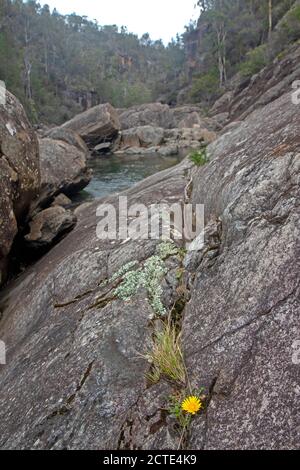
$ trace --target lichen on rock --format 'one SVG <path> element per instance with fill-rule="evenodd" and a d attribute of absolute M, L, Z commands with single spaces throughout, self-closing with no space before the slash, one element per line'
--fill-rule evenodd
<path fill-rule="evenodd" d="M 157 246 L 156 254 L 146 260 L 143 266 L 135 270 L 131 269 L 137 264 L 134 261 L 126 265 L 117 273 L 112 277 L 111 281 L 114 281 L 120 277 L 124 277 L 121 283 L 116 289 L 115 292 L 116 297 L 125 301 L 129 301 L 133 296 L 137 294 L 140 289 L 146 289 L 148 299 L 155 315 L 164 316 L 167 314 L 167 310 L 163 304 L 162 299 L 163 290 L 161 284 L 164 277 L 168 271 L 165 261 L 167 257 L 178 255 L 179 251 L 178 247 L 172 242 L 163 242 Z"/>

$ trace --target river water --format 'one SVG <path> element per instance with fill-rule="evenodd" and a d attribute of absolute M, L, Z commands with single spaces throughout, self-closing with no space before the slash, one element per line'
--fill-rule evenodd
<path fill-rule="evenodd" d="M 143 155 L 125 156 L 113 155 L 97 157 L 89 161 L 89 166 L 93 171 L 93 178 L 89 185 L 80 194 L 80 199 L 90 200 L 95 198 L 104 197 L 110 194 L 119 192 L 127 189 L 143 179 L 156 173 L 169 168 L 177 164 L 182 160 L 183 156 L 177 156 L 163 157 L 156 155 L 151 155 L 147 156 Z"/>

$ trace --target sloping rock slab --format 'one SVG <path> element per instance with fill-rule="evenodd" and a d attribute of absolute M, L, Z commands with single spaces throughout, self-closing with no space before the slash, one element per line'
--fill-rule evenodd
<path fill-rule="evenodd" d="M 209 394 L 207 414 L 194 422 L 190 447 L 197 449 L 296 449 L 299 445 L 299 416 L 300 370 L 296 347 L 299 354 L 300 310 L 299 283 L 300 259 L 300 108 L 292 104 L 289 93 L 262 110 L 254 113 L 240 126 L 224 135 L 207 149 L 213 161 L 207 166 L 196 170 L 193 179 L 193 201 L 204 203 L 207 221 L 216 226 L 214 241 L 198 253 L 198 265 L 192 269 L 196 274 L 191 296 L 191 301 L 185 313 L 183 336 L 190 378 L 194 386 L 205 386 Z"/>
<path fill-rule="evenodd" d="M 130 437 L 129 414 L 137 415 L 135 426 L 136 430 L 145 427 L 147 436 L 139 445 L 150 448 L 163 448 L 168 437 L 168 430 L 163 426 L 158 434 L 149 431 L 161 418 L 161 385 L 146 392 L 145 374 L 149 369 L 149 365 L 140 355 L 151 341 L 152 329 L 150 320 L 153 314 L 144 289 L 130 301 L 110 300 L 110 295 L 105 286 L 101 286 L 101 280 L 109 278 L 128 262 L 133 261 L 140 263 L 154 254 L 157 242 L 151 240 L 143 242 L 100 242 L 96 236 L 96 210 L 99 203 L 95 202 L 77 213 L 78 223 L 74 230 L 23 276 L 4 295 L 0 302 L 3 317 L 0 323 L 0 336 L 7 344 L 7 365 L 0 370 L 0 448 L 94 449 L 129 448 L 136 445 Z M 181 199 L 188 180 L 190 162 L 182 164 L 180 168 L 169 169 L 144 181 L 128 192 L 129 204 L 167 202 Z M 112 197 L 106 201 L 117 204 L 118 198 Z M 151 406 L 142 404 L 146 400 Z"/>

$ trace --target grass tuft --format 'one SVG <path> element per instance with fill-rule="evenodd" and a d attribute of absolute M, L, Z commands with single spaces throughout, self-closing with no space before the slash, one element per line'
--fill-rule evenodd
<path fill-rule="evenodd" d="M 153 383 L 157 383 L 161 377 L 165 377 L 173 381 L 184 384 L 186 379 L 185 365 L 181 348 L 181 339 L 174 324 L 173 326 L 170 320 L 166 323 L 163 323 L 161 328 L 154 333 L 154 342 L 152 350 L 147 353 L 145 357 L 152 365 L 151 371 L 146 377 Z"/>

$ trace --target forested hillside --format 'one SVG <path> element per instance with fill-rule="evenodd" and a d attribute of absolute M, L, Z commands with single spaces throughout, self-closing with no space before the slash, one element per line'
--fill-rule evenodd
<path fill-rule="evenodd" d="M 34 0 L 26 2 L 19 0 L 0 0 L 0 78 L 6 82 L 8 88 L 20 98 L 32 120 L 44 119 L 54 122 L 62 122 L 86 107 L 96 103 L 109 101 L 115 106 L 124 107 L 154 100 L 171 84 L 175 82 L 183 67 L 184 56 L 180 41 L 173 42 L 166 48 L 161 41 L 152 42 L 147 33 L 141 38 L 128 32 L 125 27 L 120 29 L 115 26 L 100 26 L 95 22 L 76 15 L 61 16 L 55 9 L 52 13 L 47 6 L 42 7 Z"/>
<path fill-rule="evenodd" d="M 200 101 L 210 103 L 220 95 L 232 77 L 238 73 L 239 78 L 251 77 L 269 63 L 291 43 L 300 38 L 300 2 L 293 0 L 199 0 L 198 4 L 201 8 L 202 13 L 197 24 L 191 24 L 183 37 L 185 45 L 187 72 L 192 84 L 184 98 L 195 102 Z"/>
<path fill-rule="evenodd" d="M 190 102 L 209 105 L 223 92 L 231 78 L 237 73 L 242 77 L 252 76 L 282 52 L 287 45 L 300 37 L 300 3 L 294 0 L 198 0 L 201 14 L 198 22 L 188 25 L 185 32 L 166 46 L 160 40 L 152 41 L 147 32 L 140 38 L 127 31 L 126 27 L 101 26 L 96 22 L 74 14 L 63 16 L 55 9 L 52 13 L 47 5 L 42 7 L 34 0 L 0 0 L 0 77 L 11 91 L 19 97 L 33 122 L 61 123 L 84 109 L 99 103 L 109 102 L 116 107 L 124 107 L 159 100 L 172 104 Z"/>

